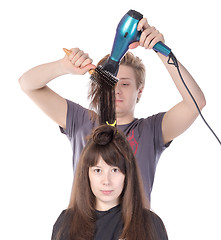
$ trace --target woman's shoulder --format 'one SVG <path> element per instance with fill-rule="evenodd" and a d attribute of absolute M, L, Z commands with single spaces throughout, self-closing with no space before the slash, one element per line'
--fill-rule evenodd
<path fill-rule="evenodd" d="M 151 228 L 155 236 L 155 234 L 157 235 L 159 239 L 166 240 L 168 239 L 167 232 L 164 224 L 162 220 L 157 214 L 150 210 L 146 209 L 144 211 L 145 221 Z"/>
<path fill-rule="evenodd" d="M 66 210 L 63 210 L 58 217 L 56 221 L 53 226 L 52 235 L 51 240 L 55 240 L 58 233 L 63 223 L 65 214 L 66 212 Z"/>
<path fill-rule="evenodd" d="M 54 228 L 60 227 L 60 226 L 64 219 L 65 214 L 67 211 L 68 210 L 63 210 L 58 217 L 54 225 Z"/>
<path fill-rule="evenodd" d="M 148 209 L 144 209 L 144 217 L 150 219 L 157 221 L 162 221 L 160 217 L 155 213 L 152 211 Z"/>
<path fill-rule="evenodd" d="M 144 209 L 144 214 L 147 216 L 151 217 L 155 219 L 161 219 L 156 213 L 151 210 L 147 209 Z"/>

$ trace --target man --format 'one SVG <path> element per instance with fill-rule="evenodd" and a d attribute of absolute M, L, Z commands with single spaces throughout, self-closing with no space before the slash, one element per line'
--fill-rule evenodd
<path fill-rule="evenodd" d="M 198 112 L 183 84 L 181 81 L 176 68 L 172 65 L 167 64 L 168 57 L 162 55 L 157 53 L 170 74 L 182 98 L 181 102 L 175 103 L 174 107 L 169 110 L 165 113 L 160 113 L 148 118 L 142 119 L 136 119 L 134 116 L 135 107 L 143 92 L 145 71 L 142 63 L 139 59 L 129 53 L 122 59 L 117 77 L 119 80 L 115 88 L 116 100 L 116 115 L 118 127 L 124 131 L 130 144 L 133 149 L 141 171 L 146 194 L 150 200 L 150 195 L 152 188 L 157 163 L 162 152 L 170 143 L 175 138 L 187 130 L 197 117 Z M 73 48 L 71 54 L 57 61 L 41 65 L 34 68 L 23 74 L 19 81 L 22 89 L 45 113 L 61 127 L 61 131 L 66 134 L 71 142 L 73 150 L 73 162 L 75 170 L 81 151 L 84 146 L 86 141 L 85 137 L 90 134 L 91 130 L 95 127 L 95 123 L 90 118 L 89 111 L 81 106 L 63 98 L 49 88 L 47 84 L 57 77 L 66 74 L 83 75 L 89 70 L 97 67 L 92 64 L 92 60 L 88 55 L 78 48 Z M 164 42 L 164 38 L 162 34 L 153 27 L 149 26 L 147 21 L 144 17 L 138 24 L 138 30 L 143 30 L 139 42 L 131 44 L 129 48 L 134 48 L 140 46 L 151 50 L 158 41 Z M 203 94 L 196 82 L 184 67 L 179 63 L 180 70 L 185 81 L 196 101 L 200 109 L 204 108 L 206 102 Z"/>

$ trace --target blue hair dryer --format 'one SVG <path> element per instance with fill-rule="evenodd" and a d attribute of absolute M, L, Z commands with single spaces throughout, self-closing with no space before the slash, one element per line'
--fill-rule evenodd
<path fill-rule="evenodd" d="M 112 51 L 110 56 L 103 66 L 103 69 L 109 72 L 115 76 L 117 75 L 119 67 L 119 63 L 121 59 L 127 51 L 131 43 L 139 41 L 142 32 L 141 31 L 137 31 L 137 26 L 139 22 L 143 17 L 143 15 L 138 12 L 134 10 L 129 10 L 124 16 L 119 23 L 117 28 L 113 46 Z M 161 42 L 158 42 L 158 43 L 154 45 L 153 49 L 158 52 L 166 56 L 170 55 L 171 49 Z"/>

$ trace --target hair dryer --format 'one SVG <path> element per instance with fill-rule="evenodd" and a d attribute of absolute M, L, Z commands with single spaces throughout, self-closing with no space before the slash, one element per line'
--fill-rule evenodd
<path fill-rule="evenodd" d="M 131 43 L 139 41 L 142 31 L 137 31 L 137 26 L 139 22 L 143 17 L 144 16 L 140 13 L 134 10 L 129 10 L 124 16 L 119 23 L 117 28 L 115 37 L 110 57 L 108 59 L 103 66 L 103 69 L 109 72 L 115 76 L 117 75 L 119 67 L 119 63 L 121 59 L 127 51 Z M 153 49 L 158 52 L 166 56 L 168 56 L 171 51 L 171 49 L 161 42 L 158 42 L 158 43 L 154 45 Z"/>

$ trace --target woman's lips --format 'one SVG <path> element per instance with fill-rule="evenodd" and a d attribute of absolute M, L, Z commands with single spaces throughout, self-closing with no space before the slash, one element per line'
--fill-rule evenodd
<path fill-rule="evenodd" d="M 101 192 L 105 195 L 109 195 L 114 191 L 112 190 L 101 190 Z"/>

